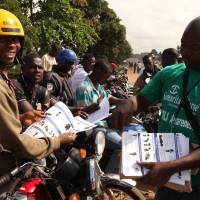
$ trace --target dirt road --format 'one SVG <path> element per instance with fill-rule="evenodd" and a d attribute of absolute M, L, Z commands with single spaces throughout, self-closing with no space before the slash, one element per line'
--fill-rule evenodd
<path fill-rule="evenodd" d="M 131 84 L 135 82 L 138 76 L 138 74 L 133 72 L 132 70 L 128 70 L 128 82 Z"/>

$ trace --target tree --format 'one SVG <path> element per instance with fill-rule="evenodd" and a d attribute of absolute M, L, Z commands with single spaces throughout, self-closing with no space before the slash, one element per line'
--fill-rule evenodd
<path fill-rule="evenodd" d="M 132 51 L 132 49 L 130 45 L 126 39 L 125 41 L 121 43 L 119 47 L 120 51 L 120 53 L 119 53 L 116 61 L 119 62 L 123 61 L 128 58 L 133 56 Z"/>
<path fill-rule="evenodd" d="M 105 58 L 111 61 L 121 62 L 132 55 L 132 50 L 130 46 L 126 40 L 126 30 L 124 26 L 120 24 L 120 20 L 116 15 L 114 11 L 108 7 L 108 3 L 106 1 L 102 0 L 88 0 L 88 6 L 84 8 L 84 17 L 91 21 L 91 23 L 96 30 L 100 38 L 100 40 L 94 45 L 89 48 L 89 51 L 95 53 L 93 54 L 97 57 Z"/>
<path fill-rule="evenodd" d="M 67 46 L 71 48 L 76 51 L 80 56 L 87 51 L 88 47 L 95 44 L 98 39 L 98 36 L 94 29 L 90 25 L 88 21 L 84 19 L 80 10 L 74 8 L 70 5 L 69 0 L 38 0 L 36 4 L 34 0 L 20 0 L 24 13 L 29 14 L 29 18 L 31 19 L 32 24 L 36 27 L 37 31 L 37 36 L 39 40 L 40 46 L 40 51 L 45 53 L 49 49 L 51 44 L 54 43 L 62 44 L 63 46 Z M 34 13 L 33 10 L 37 10 Z"/>
<path fill-rule="evenodd" d="M 120 62 L 131 55 L 131 48 L 126 39 L 126 30 L 124 26 L 120 24 L 120 20 L 116 15 L 112 9 L 108 8 L 108 3 L 103 0 L 29 0 L 1 0 L 0 7 L 9 10 L 17 15 L 22 23 L 25 30 L 25 52 L 32 50 L 38 50 L 39 48 L 42 54 L 47 51 L 52 43 L 57 43 L 72 48 L 80 56 L 87 52 L 93 52 L 96 57 L 106 58 L 110 61 Z"/>
<path fill-rule="evenodd" d="M 84 7 L 88 5 L 88 4 L 87 0 L 72 0 L 73 5 L 79 7 Z"/>
<path fill-rule="evenodd" d="M 84 54 L 87 50 L 89 46 L 93 45 L 98 41 L 98 36 L 94 28 L 90 26 L 89 21 L 83 18 L 82 13 L 79 9 L 75 9 L 70 5 L 69 0 L 37 0 L 39 1 L 31 0 L 1 0 L 0 7 L 10 11 L 17 15 L 20 20 L 25 30 L 25 52 L 32 50 L 36 52 L 39 48 L 41 53 L 48 51 L 52 43 L 56 43 L 68 46 L 74 50 L 80 55 Z"/>

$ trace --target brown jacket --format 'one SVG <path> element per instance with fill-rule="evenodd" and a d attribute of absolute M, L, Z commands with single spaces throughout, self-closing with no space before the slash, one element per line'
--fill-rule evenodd
<path fill-rule="evenodd" d="M 16 158 L 19 159 L 23 158 L 30 159 L 39 159 L 43 158 L 48 155 L 55 150 L 60 148 L 60 142 L 59 138 L 55 137 L 51 138 L 44 138 L 38 139 L 30 137 L 29 135 L 21 134 L 22 130 L 21 124 L 19 118 L 19 113 L 16 99 L 15 98 L 14 93 L 8 86 L 5 80 L 0 76 L 0 144 L 6 149 L 11 150 Z M 13 160 L 11 160 L 9 155 L 4 153 L 0 152 L 0 174 L 4 173 L 12 168 Z"/>

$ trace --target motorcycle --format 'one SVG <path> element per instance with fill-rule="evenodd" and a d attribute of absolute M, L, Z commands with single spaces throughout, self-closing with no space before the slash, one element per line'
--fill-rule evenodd
<path fill-rule="evenodd" d="M 60 153 L 62 155 L 55 155 L 51 156 L 50 160 L 54 160 L 52 166 L 48 167 L 33 162 L 29 162 L 16 168 L 9 173 L 0 177 L 0 188 L 5 187 L 5 191 L 0 195 L 0 199 L 12 200 L 10 199 L 20 200 L 24 199 L 31 200 L 54 200 L 52 199 L 61 200 L 67 199 L 72 200 L 78 200 L 83 199 L 87 200 L 92 199 L 131 199 L 140 200 L 144 199 L 143 195 L 131 184 L 125 181 L 120 180 L 119 175 L 105 174 L 101 169 L 99 162 L 105 149 L 105 137 L 103 132 L 100 131 L 96 132 L 84 132 L 80 133 L 75 143 L 70 149 L 65 157 Z M 63 157 L 59 160 L 59 156 Z M 62 160 L 65 158 L 64 163 Z"/>
<path fill-rule="evenodd" d="M 109 90 L 112 95 L 118 98 L 123 99 L 127 99 L 128 97 L 129 90 L 128 92 L 127 88 L 128 84 L 128 80 L 126 76 L 124 75 L 126 74 L 120 74 L 116 72 L 115 75 L 111 75 L 107 80 L 106 86 L 105 86 L 107 90 Z"/>

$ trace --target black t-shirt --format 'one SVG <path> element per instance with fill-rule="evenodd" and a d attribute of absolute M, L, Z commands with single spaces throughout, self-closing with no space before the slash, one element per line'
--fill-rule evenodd
<path fill-rule="evenodd" d="M 39 103 L 43 106 L 48 104 L 50 99 L 50 94 L 46 88 L 38 84 L 36 84 L 31 91 L 27 84 L 22 74 L 21 73 L 17 79 L 13 79 L 12 82 L 14 86 L 14 90 L 15 92 L 16 98 L 18 102 L 25 101 L 25 100 L 29 102 L 33 107 L 35 109 L 37 108 L 37 104 Z"/>
<path fill-rule="evenodd" d="M 56 97 L 59 100 L 63 102 L 67 105 L 69 106 L 73 106 L 74 105 L 73 100 L 73 96 L 70 88 L 68 84 L 68 79 L 65 77 L 60 76 L 58 73 L 51 71 L 52 72 L 47 72 L 44 74 L 43 81 L 43 86 L 47 88 L 47 90 L 51 92 L 52 96 Z M 55 70 L 55 67 L 54 68 Z"/>

